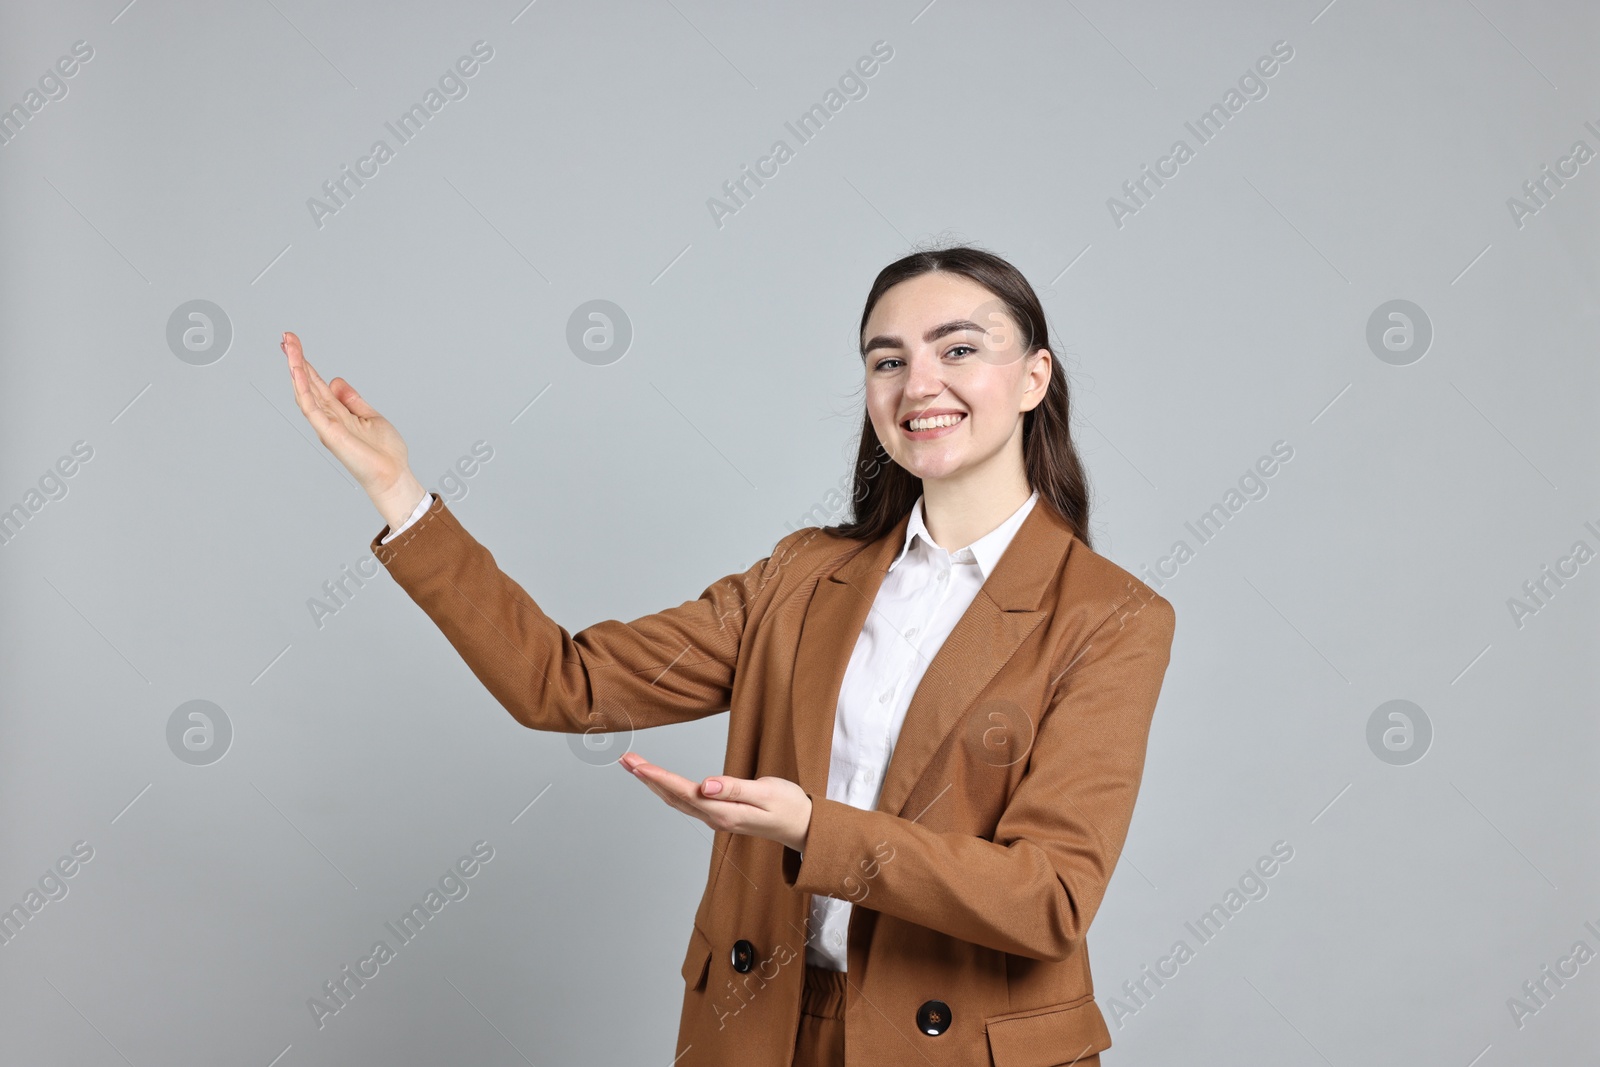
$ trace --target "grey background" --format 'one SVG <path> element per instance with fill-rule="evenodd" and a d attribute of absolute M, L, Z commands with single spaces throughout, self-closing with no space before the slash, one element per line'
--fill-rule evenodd
<path fill-rule="evenodd" d="M 1431 2 L 714 5 L 702 2 L 319 5 L 290 0 L 229 5 L 6 5 L 0 107 L 18 102 L 79 39 L 95 54 L 1 151 L 0 509 L 19 505 L 78 440 L 94 454 L 0 551 L 0 905 L 10 907 L 80 839 L 95 855 L 0 953 L 0 1061 L 9 1064 L 670 1063 L 685 948 L 711 835 L 613 766 L 511 721 L 387 574 L 368 582 L 318 627 L 307 602 L 364 558 L 381 521 L 296 410 L 277 334 L 293 328 L 324 376 L 344 375 L 405 434 L 417 475 L 431 487 L 481 440 L 494 457 L 448 490 L 457 516 L 567 629 L 672 607 L 757 559 L 847 476 L 862 407 L 854 328 L 874 273 L 922 240 L 969 239 L 1011 259 L 1038 286 L 1072 382 L 1100 552 L 1141 575 L 1278 440 L 1295 454 L 1162 589 L 1180 619 L 1132 832 L 1090 937 L 1098 998 L 1116 1041 L 1106 1063 L 1494 1064 L 1594 1062 L 1600 962 L 1589 962 L 1519 1027 L 1506 1002 L 1581 940 L 1600 952 L 1595 702 L 1600 563 L 1590 562 L 1519 628 L 1507 602 L 1580 539 L 1600 549 L 1600 488 L 1594 456 L 1598 160 L 1518 227 L 1506 202 L 1600 123 L 1593 5 Z M 469 887 L 321 1030 L 305 1004 L 480 839 L 496 850 Z M 305 205 L 481 39 L 494 57 L 320 229 Z M 1106 204 L 1281 39 L 1295 56 L 1121 228 Z M 645 756 L 692 778 L 719 772 L 727 725 L 716 717 L 632 738 Z M 1422 359 L 1395 367 L 1367 347 L 1368 316 L 1393 298 L 1420 305 L 1435 333 Z M 1368 718 L 1390 699 L 1414 701 L 1433 727 L 1425 757 L 1397 767 L 1368 749 Z M 224 759 L 195 767 L 168 748 L 168 719 L 191 699 L 220 706 L 234 733 Z M 623 308 L 634 334 L 624 357 L 596 366 L 567 345 L 568 316 L 595 298 Z M 234 336 L 223 358 L 196 367 L 167 345 L 168 317 L 197 298 L 221 307 Z M 808 145 L 784 130 L 881 39 L 895 54 Z M 1209 944 L 1185 930 L 1279 840 L 1295 853 Z M 782 137 L 796 156 L 719 228 L 705 202 Z M 1141 1006 L 1121 989 L 1183 938 L 1196 955 Z"/>

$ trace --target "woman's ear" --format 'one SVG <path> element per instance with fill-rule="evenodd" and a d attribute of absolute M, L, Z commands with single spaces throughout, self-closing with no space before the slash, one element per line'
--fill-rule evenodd
<path fill-rule="evenodd" d="M 1041 404 L 1047 394 L 1053 371 L 1053 354 L 1046 348 L 1040 348 L 1035 352 L 1027 372 L 1028 386 L 1024 397 L 1031 397 L 1031 403 L 1025 398 L 1024 407 L 1020 410 L 1024 412 L 1031 410 Z"/>

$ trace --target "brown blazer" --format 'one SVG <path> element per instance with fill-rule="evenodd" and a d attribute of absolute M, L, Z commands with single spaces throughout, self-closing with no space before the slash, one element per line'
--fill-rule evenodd
<path fill-rule="evenodd" d="M 755 566 L 712 583 L 697 600 L 628 622 L 603 621 L 571 635 L 547 616 L 435 495 L 429 512 L 391 544 L 371 543 L 373 552 L 514 719 L 533 729 L 567 732 L 641 729 L 729 712 L 724 774 L 745 778 L 776 775 L 799 783 L 814 803 L 804 855 L 764 838 L 718 832 L 682 968 L 685 988 L 675 1066 L 789 1067 L 795 1043 L 811 893 L 850 900 L 846 1034 L 851 1064 L 1094 1065 L 1112 1041 L 1093 992 L 1086 938 L 1128 830 L 1175 625 L 1173 606 L 1137 578 L 1084 545 L 1044 499 L 1038 502 L 931 663 L 912 700 L 873 811 L 826 799 L 834 710 L 846 666 L 887 567 L 903 543 L 907 519 L 869 545 L 808 527 L 787 534 Z"/>

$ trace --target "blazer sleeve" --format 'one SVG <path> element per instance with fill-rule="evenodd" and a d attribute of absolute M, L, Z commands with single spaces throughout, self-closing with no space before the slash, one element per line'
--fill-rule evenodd
<path fill-rule="evenodd" d="M 1122 602 L 1092 634 L 1059 682 L 1037 729 L 1029 762 L 990 840 L 969 834 L 936 831 L 908 819 L 815 796 L 804 854 L 785 847 L 782 860 L 783 879 L 797 891 L 853 900 L 867 907 L 983 946 L 1040 960 L 1061 960 L 1084 938 L 1101 901 L 1128 831 L 1142 772 L 1151 720 L 1169 659 L 1176 616 L 1169 602 L 1152 593 L 1152 599 Z"/>
<path fill-rule="evenodd" d="M 744 572 L 714 581 L 696 600 L 628 622 L 604 621 L 572 634 L 549 618 L 523 589 L 500 569 L 489 551 L 475 540 L 435 493 L 423 517 L 386 545 L 387 524 L 371 542 L 372 551 L 398 584 L 431 619 L 486 688 L 515 719 L 528 728 L 569 733 L 624 731 L 696 719 L 728 709 L 739 647 L 753 609 L 777 570 L 769 555 Z"/>

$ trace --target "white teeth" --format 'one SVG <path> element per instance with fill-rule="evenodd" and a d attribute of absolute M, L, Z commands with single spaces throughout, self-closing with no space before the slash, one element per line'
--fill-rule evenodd
<path fill-rule="evenodd" d="M 930 418 L 909 420 L 909 429 L 914 432 L 930 429 L 940 428 L 953 425 L 965 416 L 959 414 L 950 414 Z"/>

